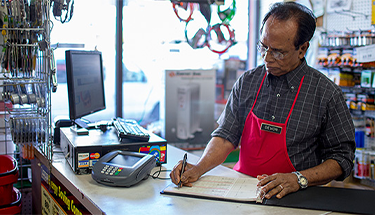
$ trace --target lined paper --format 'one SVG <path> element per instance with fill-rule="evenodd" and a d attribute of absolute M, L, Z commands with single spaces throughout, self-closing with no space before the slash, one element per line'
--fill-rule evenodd
<path fill-rule="evenodd" d="M 172 184 L 163 190 L 162 193 L 183 195 L 195 197 L 207 197 L 223 199 L 242 201 L 255 201 L 257 197 L 257 187 L 258 179 L 250 177 L 242 178 L 236 178 L 217 176 L 206 175 L 206 176 L 201 177 L 198 181 L 194 182 L 192 187 L 185 187 L 178 188 L 177 185 Z"/>

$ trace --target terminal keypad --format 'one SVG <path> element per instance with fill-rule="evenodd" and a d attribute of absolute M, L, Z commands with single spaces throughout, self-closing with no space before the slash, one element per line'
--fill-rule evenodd
<path fill-rule="evenodd" d="M 123 168 L 111 165 L 108 165 L 108 164 L 104 166 L 101 171 L 102 174 L 111 175 L 118 175 L 123 169 Z"/>

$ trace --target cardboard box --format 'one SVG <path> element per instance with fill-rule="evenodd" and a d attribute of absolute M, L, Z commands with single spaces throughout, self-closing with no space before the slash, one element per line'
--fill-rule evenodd
<path fill-rule="evenodd" d="M 197 144 L 204 145 L 208 142 L 211 137 L 211 133 L 214 129 L 215 123 L 214 114 L 215 94 L 216 90 L 215 86 L 216 80 L 216 70 L 167 70 L 165 73 L 165 100 L 161 103 L 164 111 L 161 113 L 161 117 L 165 123 L 161 136 L 165 138 L 169 143 L 178 146 L 178 144 L 187 143 L 192 147 Z"/>

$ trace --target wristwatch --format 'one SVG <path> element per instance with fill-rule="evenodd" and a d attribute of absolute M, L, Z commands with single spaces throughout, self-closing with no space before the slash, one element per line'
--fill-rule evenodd
<path fill-rule="evenodd" d="M 293 173 L 297 176 L 298 180 L 298 184 L 299 184 L 301 189 L 303 189 L 307 188 L 308 184 L 308 182 L 307 178 L 303 176 L 300 172 L 296 171 L 295 172 L 291 172 Z"/>

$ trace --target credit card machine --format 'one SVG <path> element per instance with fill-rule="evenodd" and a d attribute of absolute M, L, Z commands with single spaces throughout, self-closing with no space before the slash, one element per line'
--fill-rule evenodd
<path fill-rule="evenodd" d="M 118 186 L 129 187 L 136 184 L 142 180 L 147 179 L 151 171 L 156 165 L 156 159 L 153 155 L 134 152 L 116 150 L 118 151 L 113 151 L 106 154 L 95 163 L 92 170 L 92 178 L 99 183 L 111 186 Z"/>

